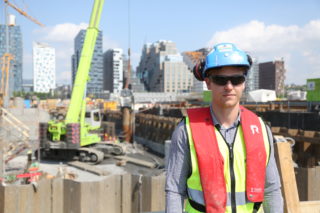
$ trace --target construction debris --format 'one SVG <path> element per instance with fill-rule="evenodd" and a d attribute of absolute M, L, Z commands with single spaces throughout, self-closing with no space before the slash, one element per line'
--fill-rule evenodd
<path fill-rule="evenodd" d="M 73 162 L 68 162 L 67 164 L 74 167 L 91 173 L 101 176 L 105 176 L 110 174 L 109 172 L 103 171 L 103 170 L 88 164 L 77 161 L 71 161 Z"/>

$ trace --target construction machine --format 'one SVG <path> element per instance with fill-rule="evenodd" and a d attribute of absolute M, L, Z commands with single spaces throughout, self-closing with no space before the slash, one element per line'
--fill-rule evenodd
<path fill-rule="evenodd" d="M 85 162 L 98 163 L 104 159 L 104 155 L 115 154 L 122 154 L 123 150 L 120 146 L 113 143 L 103 142 L 99 133 L 101 118 L 99 110 L 86 110 L 86 87 L 89 77 L 89 73 L 97 36 L 99 32 L 98 28 L 100 20 L 104 0 L 95 0 L 90 20 L 90 23 L 87 29 L 84 41 L 78 68 L 73 88 L 70 102 L 65 119 L 66 120 L 52 120 L 47 123 L 40 123 L 40 155 L 43 158 L 73 159 Z"/>

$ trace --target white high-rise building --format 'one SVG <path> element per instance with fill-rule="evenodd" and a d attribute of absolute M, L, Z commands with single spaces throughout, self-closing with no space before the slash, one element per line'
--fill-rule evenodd
<path fill-rule="evenodd" d="M 55 49 L 46 44 L 37 42 L 33 44 L 33 77 L 34 91 L 37 92 L 49 92 L 51 88 L 52 89 L 55 89 L 56 85 L 55 72 Z"/>
<path fill-rule="evenodd" d="M 123 60 L 122 56 L 123 54 L 123 50 L 119 48 L 113 48 L 115 49 L 110 49 L 104 53 L 104 89 L 114 93 L 118 93 L 122 90 L 123 86 Z"/>

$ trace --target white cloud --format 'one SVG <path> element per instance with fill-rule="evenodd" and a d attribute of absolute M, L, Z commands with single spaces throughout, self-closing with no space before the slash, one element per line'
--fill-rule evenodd
<path fill-rule="evenodd" d="M 40 34 L 40 35 L 44 41 L 51 42 L 68 42 L 72 41 L 81 29 L 86 29 L 88 25 L 85 23 L 81 23 L 78 25 L 70 23 L 64 23 L 62 24 L 58 24 L 52 27 L 47 27 L 35 30 L 35 34 Z"/>
<path fill-rule="evenodd" d="M 106 36 L 103 36 L 103 51 L 107 51 L 108 49 L 119 48 L 120 48 L 120 45 L 115 41 L 114 41 L 110 38 Z"/>
<path fill-rule="evenodd" d="M 43 42 L 55 48 L 56 56 L 56 82 L 61 83 L 61 82 L 70 84 L 71 80 L 71 57 L 74 52 L 74 39 L 81 29 L 86 29 L 88 25 L 85 23 L 76 24 L 70 23 L 61 23 L 63 24 L 58 24 L 54 26 L 49 26 L 44 28 L 38 29 L 33 32 L 34 37 L 36 42 Z"/>
<path fill-rule="evenodd" d="M 221 42 L 232 42 L 241 48 L 259 59 L 259 61 L 270 61 L 281 58 L 284 58 L 287 70 L 287 83 L 292 83 L 305 84 L 307 78 L 320 78 L 320 62 L 319 58 L 320 54 L 320 20 L 313 20 L 303 26 L 292 25 L 288 26 L 274 25 L 267 25 L 262 22 L 254 20 L 250 22 L 230 29 L 225 31 L 216 32 L 212 37 L 208 43 L 208 47 Z"/>

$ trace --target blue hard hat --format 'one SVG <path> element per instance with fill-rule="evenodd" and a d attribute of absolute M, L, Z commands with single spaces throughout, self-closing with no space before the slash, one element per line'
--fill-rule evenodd
<path fill-rule="evenodd" d="M 243 51 L 237 48 L 234 44 L 230 43 L 221 43 L 214 46 L 212 51 L 210 51 L 206 57 L 206 59 L 204 69 L 202 74 L 203 79 L 207 70 L 226 66 L 242 66 L 248 68 L 246 69 L 250 69 L 252 62 L 252 61 L 249 55 L 248 55 Z"/>

